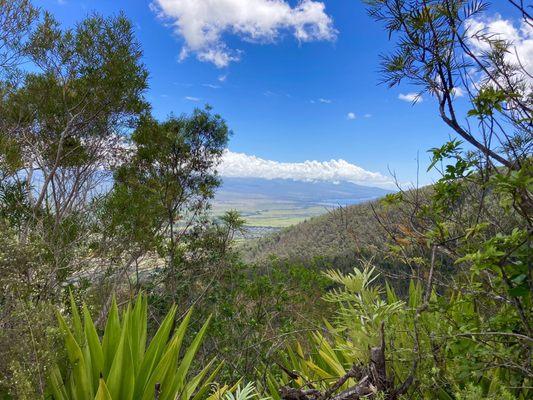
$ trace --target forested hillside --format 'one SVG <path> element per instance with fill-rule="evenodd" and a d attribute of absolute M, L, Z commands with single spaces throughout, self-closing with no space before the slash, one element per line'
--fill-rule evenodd
<path fill-rule="evenodd" d="M 372 247 L 384 249 L 386 232 L 379 224 L 374 213 L 382 211 L 379 200 L 362 204 L 342 207 L 333 207 L 324 214 L 286 228 L 281 231 L 256 240 L 246 242 L 242 246 L 243 257 L 250 262 L 266 262 L 273 256 L 277 258 L 303 262 L 309 265 L 314 259 L 324 266 L 332 266 L 344 268 L 350 268 L 356 260 L 359 252 L 365 250 L 370 253 Z"/>

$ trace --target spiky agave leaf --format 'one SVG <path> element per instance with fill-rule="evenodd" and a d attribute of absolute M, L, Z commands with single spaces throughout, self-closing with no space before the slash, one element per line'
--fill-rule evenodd
<path fill-rule="evenodd" d="M 147 299 L 140 294 L 133 305 L 129 304 L 124 312 L 120 315 L 115 299 L 113 299 L 102 340 L 100 340 L 89 311 L 85 304 L 82 308 L 82 320 L 71 293 L 70 298 L 72 311 L 73 331 L 59 312 L 57 314 L 60 330 L 64 333 L 69 365 L 65 368 L 66 372 L 63 377 L 60 368 L 56 366 L 52 369 L 49 379 L 49 391 L 55 400 L 122 400 L 153 399 L 157 386 L 160 400 L 172 400 L 176 398 L 200 400 L 207 397 L 209 388 L 222 364 L 219 364 L 213 371 L 214 360 L 208 363 L 197 375 L 190 377 L 189 371 L 195 356 L 203 340 L 209 323 L 209 318 L 192 341 L 180 360 L 180 352 L 191 317 L 192 309 L 188 312 L 172 335 L 176 311 L 175 305 L 171 308 L 147 348 Z"/>

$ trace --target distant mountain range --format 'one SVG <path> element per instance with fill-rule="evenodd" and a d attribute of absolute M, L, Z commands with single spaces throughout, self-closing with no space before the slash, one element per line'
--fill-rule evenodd
<path fill-rule="evenodd" d="M 223 182 L 216 194 L 213 208 L 215 215 L 219 215 L 225 211 L 231 209 L 239 210 L 246 219 L 253 236 L 262 236 L 266 233 L 301 222 L 315 216 L 321 215 L 336 207 L 362 203 L 381 197 L 390 192 L 384 189 L 359 185 L 348 182 L 335 183 L 320 181 L 299 181 L 288 179 L 235 178 L 223 178 Z"/>
<path fill-rule="evenodd" d="M 275 203 L 287 202 L 311 205 L 344 205 L 353 204 L 383 196 L 391 191 L 380 188 L 363 186 L 348 182 L 340 182 L 336 183 L 320 181 L 299 181 L 287 179 L 234 178 L 223 178 L 222 187 L 217 191 L 216 202 L 231 202 L 249 199 L 253 199 L 257 201 L 267 201 Z"/>

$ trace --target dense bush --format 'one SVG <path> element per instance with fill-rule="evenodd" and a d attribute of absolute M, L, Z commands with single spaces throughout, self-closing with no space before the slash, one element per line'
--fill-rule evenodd
<path fill-rule="evenodd" d="M 333 392 L 358 387 L 362 393 L 384 393 L 390 398 L 409 392 L 418 398 L 436 398 L 441 399 L 470 398 L 476 394 L 481 398 L 528 399 L 532 391 L 523 383 L 528 381 L 520 367 L 528 364 L 529 338 L 508 331 L 496 332 L 496 325 L 519 325 L 519 319 L 510 306 L 500 309 L 497 314 L 487 314 L 478 309 L 476 296 L 452 292 L 444 298 L 412 281 L 406 299 L 399 298 L 390 286 L 383 287 L 376 283 L 377 275 L 373 267 L 367 266 L 363 270 L 355 269 L 350 275 L 331 270 L 325 274 L 339 287 L 325 295 L 326 300 L 335 304 L 336 311 L 332 324 L 326 324 L 324 330 L 314 332 L 307 343 L 292 343 L 278 355 L 283 361 L 284 371 L 277 375 L 270 373 L 267 381 L 269 393 L 275 398 L 279 398 L 279 389 L 288 384 L 306 390 L 311 388 L 325 392 L 334 387 Z M 383 377 L 376 372 L 376 354 L 383 352 Z M 496 336 L 487 342 L 482 337 L 488 331 Z M 343 378 L 347 378 L 338 387 L 335 383 Z"/>

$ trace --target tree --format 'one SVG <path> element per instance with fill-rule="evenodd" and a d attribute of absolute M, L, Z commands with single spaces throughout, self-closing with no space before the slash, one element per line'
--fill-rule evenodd
<path fill-rule="evenodd" d="M 23 55 L 27 38 L 32 28 L 38 17 L 38 10 L 33 6 L 29 0 L 0 0 L 0 76 L 4 78 L 17 67 Z"/>
<path fill-rule="evenodd" d="M 146 87 L 147 73 L 140 61 L 141 53 L 128 20 L 121 16 L 106 18 L 96 15 L 86 18 L 73 29 L 63 30 L 49 14 L 45 15 L 25 44 L 23 56 L 34 68 L 25 72 L 20 82 L 6 84 L 0 104 L 0 129 L 3 154 L 0 158 L 9 161 L 17 158 L 17 163 L 4 170 L 2 185 L 4 194 L 2 206 L 10 213 L 15 209 L 25 211 L 18 227 L 19 239 L 22 245 L 38 237 L 48 249 L 51 270 L 44 288 L 49 289 L 57 284 L 57 274 L 68 275 L 73 263 L 73 252 L 86 231 L 82 228 L 87 225 L 81 218 L 91 204 L 92 200 L 109 178 L 111 172 L 122 159 L 126 137 L 147 107 L 142 95 Z M 5 197 L 6 193 L 16 191 L 19 195 Z"/>
<path fill-rule="evenodd" d="M 378 20 L 384 22 L 389 34 L 397 39 L 396 52 L 383 58 L 383 80 L 393 86 L 405 80 L 421 87 L 421 93 L 428 93 L 436 99 L 439 116 L 463 141 L 454 139 L 438 148 L 431 149 L 432 160 L 429 169 L 436 168 L 442 176 L 429 190 L 401 191 L 385 200 L 391 205 L 400 207 L 403 218 L 392 223 L 375 213 L 392 241 L 390 256 L 420 272 L 416 277 L 424 282 L 426 298 L 429 306 L 432 292 L 454 299 L 460 296 L 463 302 L 475 304 L 478 317 L 467 320 L 457 315 L 450 317 L 450 309 L 435 302 L 433 306 L 450 320 L 450 333 L 458 329 L 455 346 L 464 346 L 464 337 L 471 339 L 467 358 L 482 366 L 488 375 L 502 379 L 517 397 L 528 395 L 528 382 L 533 376 L 530 363 L 532 334 L 531 319 L 532 270 L 530 249 L 533 232 L 532 217 L 533 208 L 531 147 L 533 143 L 533 83 L 530 75 L 510 42 L 501 33 L 476 30 L 474 20 L 488 10 L 488 4 L 482 1 L 446 0 L 420 1 L 384 0 L 368 1 L 370 14 Z M 521 2 L 509 1 L 519 12 L 525 26 L 531 26 L 531 16 Z M 470 106 L 460 117 L 461 108 L 456 106 L 457 98 L 461 91 L 468 95 Z M 466 374 L 483 381 L 472 365 Z M 461 334 L 461 330 L 474 332 L 471 336 Z M 414 324 L 414 337 L 421 333 Z M 420 314 L 424 314 L 428 308 L 420 308 Z M 415 345 L 413 352 L 421 352 Z"/>
<path fill-rule="evenodd" d="M 198 246 L 208 225 L 207 213 L 209 202 L 220 182 L 216 174 L 216 169 L 227 143 L 229 131 L 223 119 L 208 107 L 203 110 L 197 109 L 190 116 L 172 117 L 162 123 L 149 116 L 144 116 L 132 136 L 132 143 L 135 149 L 131 159 L 116 170 L 114 188 L 106 200 L 104 223 L 108 230 L 104 233 L 106 237 L 117 239 L 125 246 L 126 262 L 121 274 L 125 273 L 130 265 L 148 252 L 157 252 L 159 256 L 165 259 L 164 280 L 169 295 L 174 298 L 180 276 L 179 268 L 190 264 L 203 253 L 204 247 Z"/>
<path fill-rule="evenodd" d="M 501 33 L 495 34 L 482 29 L 478 31 L 472 21 L 489 8 L 485 1 L 450 0 L 366 0 L 370 15 L 384 24 L 390 36 L 396 38 L 396 49 L 393 54 L 384 56 L 382 66 L 384 81 L 392 87 L 405 80 L 421 88 L 419 95 L 425 92 L 436 98 L 440 117 L 457 134 L 483 155 L 488 163 L 496 163 L 511 169 L 519 169 L 523 161 L 531 152 L 531 143 L 533 88 L 530 71 L 526 70 L 518 54 L 514 51 L 513 44 Z M 455 104 L 458 96 L 464 93 L 468 95 L 473 107 L 465 117 L 475 118 L 478 123 L 463 122 Z M 517 2 L 509 1 L 519 9 L 525 24 L 531 25 L 531 17 L 525 7 Z"/>
<path fill-rule="evenodd" d="M 106 190 L 112 172 L 121 161 L 125 150 L 124 142 L 147 107 L 143 94 L 146 87 L 147 73 L 141 62 L 141 52 L 128 20 L 122 16 L 106 18 L 98 15 L 91 15 L 71 29 L 64 29 L 48 14 L 39 13 L 27 0 L 0 1 L 0 299 L 1 397 L 7 389 L 18 398 L 36 398 L 43 394 L 47 366 L 54 357 L 52 328 L 50 324 L 50 302 L 60 302 L 63 285 L 76 273 L 94 266 L 90 261 L 94 200 L 101 191 Z"/>
<path fill-rule="evenodd" d="M 317 334 L 307 360 L 301 349 L 297 357 L 287 357 L 286 370 L 297 367 L 292 379 L 299 389 L 284 388 L 280 396 L 285 399 L 371 398 L 397 399 L 400 393 L 411 398 L 458 398 L 525 399 L 531 397 L 531 367 L 533 266 L 531 262 L 533 178 L 531 147 L 533 143 L 533 87 L 531 77 L 510 43 L 501 34 L 475 30 L 473 20 L 489 9 L 484 1 L 444 0 L 368 0 L 370 15 L 384 23 L 390 37 L 396 39 L 395 51 L 383 58 L 383 80 L 393 87 L 403 81 L 421 87 L 419 95 L 428 94 L 436 100 L 438 115 L 458 137 L 431 151 L 431 164 L 442 176 L 432 187 L 399 191 L 383 198 L 381 207 L 372 207 L 376 220 L 389 240 L 385 250 L 377 248 L 379 259 L 387 259 L 395 269 L 382 269 L 411 282 L 408 298 L 400 298 L 389 286 L 384 290 L 374 283 L 370 268 L 347 275 L 332 272 L 327 275 L 342 287 L 326 295 L 327 300 L 337 302 L 338 310 L 334 327 L 326 326 L 329 339 Z M 512 1 L 525 25 L 531 26 L 531 18 L 522 3 Z M 468 96 L 469 108 L 457 107 L 457 98 L 462 92 Z M 332 379 L 327 384 L 315 385 L 318 379 Z"/>

